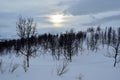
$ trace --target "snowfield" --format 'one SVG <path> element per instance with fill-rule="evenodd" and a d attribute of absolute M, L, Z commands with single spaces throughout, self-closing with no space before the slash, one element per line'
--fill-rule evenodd
<path fill-rule="evenodd" d="M 2 56 L 0 58 L 0 80 L 120 80 L 120 64 L 118 63 L 116 67 L 113 66 L 114 60 L 113 58 L 106 57 L 105 55 L 107 52 L 107 50 L 103 49 L 101 49 L 96 52 L 85 50 L 81 52 L 83 53 L 79 52 L 78 56 L 73 56 L 72 62 L 68 62 L 66 68 L 66 72 L 60 76 L 58 75 L 57 74 L 57 69 L 58 69 L 64 64 L 62 63 L 66 61 L 65 60 L 61 58 L 59 61 L 54 59 L 50 54 L 39 55 L 38 57 L 32 58 L 31 56 L 30 62 L 30 66 L 26 73 L 24 70 L 23 65 L 24 58 L 23 57 L 23 56 L 10 55 Z M 17 66 L 15 70 L 14 71 L 13 68 L 16 64 Z M 13 72 L 11 71 L 13 70 Z"/>

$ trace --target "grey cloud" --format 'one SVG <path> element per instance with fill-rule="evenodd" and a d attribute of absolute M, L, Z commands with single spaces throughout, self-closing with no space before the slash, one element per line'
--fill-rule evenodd
<path fill-rule="evenodd" d="M 97 19 L 96 17 L 95 21 L 94 21 L 90 23 L 82 24 L 84 26 L 89 26 L 100 25 L 110 21 L 115 21 L 120 20 L 120 15 L 116 15 L 114 16 L 106 17 L 101 19 Z M 111 24 L 111 26 L 112 26 L 112 25 Z"/>
<path fill-rule="evenodd" d="M 81 15 L 90 14 L 102 12 L 107 11 L 120 10 L 120 0 L 80 0 L 78 1 L 73 1 L 73 3 L 70 3 L 66 4 L 68 3 L 64 4 L 60 4 L 63 5 L 68 5 L 68 9 L 65 10 L 66 13 L 70 13 L 74 15 Z"/>
<path fill-rule="evenodd" d="M 50 27 L 48 28 L 49 27 L 45 28 L 38 29 L 38 33 L 40 34 L 49 33 L 56 34 L 60 33 L 65 32 L 68 30 L 68 28 L 60 28 Z M 69 29 L 69 30 L 70 30 L 71 29 Z"/>
<path fill-rule="evenodd" d="M 48 17 L 43 15 L 43 16 L 38 17 L 40 16 L 36 17 L 35 16 L 35 20 L 39 23 L 51 23 L 48 21 Z"/>

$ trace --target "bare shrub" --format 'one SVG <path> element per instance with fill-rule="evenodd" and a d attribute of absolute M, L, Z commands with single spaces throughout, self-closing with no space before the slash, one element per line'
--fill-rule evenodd
<path fill-rule="evenodd" d="M 8 63 L 6 63 L 1 60 L 0 61 L 0 71 L 2 74 L 6 72 L 10 73 L 8 72 L 13 73 L 19 66 L 19 64 L 13 63 L 14 62 Z"/>
<path fill-rule="evenodd" d="M 76 79 L 79 80 L 83 80 L 83 75 L 81 74 L 80 73 Z"/>
<path fill-rule="evenodd" d="M 14 64 L 12 67 L 10 72 L 12 73 L 17 69 L 19 65 L 18 64 Z"/>
<path fill-rule="evenodd" d="M 0 71 L 2 67 L 2 60 L 0 60 Z"/>
<path fill-rule="evenodd" d="M 62 65 L 59 65 L 57 68 L 57 74 L 58 76 L 62 76 L 64 74 L 68 71 L 68 61 L 63 61 Z"/>
<path fill-rule="evenodd" d="M 1 59 L 0 62 L 0 72 L 3 73 L 4 73 L 3 67 L 3 63 Z"/>
<path fill-rule="evenodd" d="M 20 65 L 12 62 L 11 62 L 9 66 L 8 67 L 8 71 L 11 73 L 13 73 L 19 66 Z"/>

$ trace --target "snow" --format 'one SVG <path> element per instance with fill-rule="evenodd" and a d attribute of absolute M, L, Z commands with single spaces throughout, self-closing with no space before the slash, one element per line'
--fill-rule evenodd
<path fill-rule="evenodd" d="M 94 52 L 86 50 L 85 49 L 82 53 L 82 55 L 80 51 L 78 56 L 73 56 L 72 62 L 68 63 L 67 69 L 69 70 L 64 74 L 62 76 L 58 76 L 57 73 L 57 68 L 65 61 L 62 59 L 58 60 L 60 61 L 53 59 L 53 57 L 49 54 L 41 55 L 37 57 L 33 58 L 31 56 L 30 62 L 30 66 L 26 73 L 25 71 L 24 73 L 23 64 L 24 58 L 25 57 L 21 56 L 16 57 L 16 55 L 9 56 L 11 55 L 2 56 L 1 55 L 0 60 L 2 60 L 3 64 L 2 64 L 4 71 L 2 74 L 0 71 L 0 80 L 120 80 L 120 66 L 119 62 L 115 68 L 113 65 L 114 60 L 115 59 L 104 56 L 105 53 L 106 55 L 107 50 L 103 49 L 101 49 L 96 52 Z M 17 64 L 19 65 L 17 69 L 13 72 L 9 72 L 10 68 L 9 66 L 12 64 Z"/>

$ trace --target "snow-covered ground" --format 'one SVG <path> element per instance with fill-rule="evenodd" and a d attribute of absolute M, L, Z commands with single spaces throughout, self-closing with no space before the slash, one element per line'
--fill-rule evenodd
<path fill-rule="evenodd" d="M 1 56 L 0 59 L 0 60 L 2 63 L 0 70 L 0 80 L 120 80 L 120 64 L 116 64 L 118 65 L 115 67 L 113 67 L 113 64 L 114 60 L 115 59 L 104 56 L 104 55 L 107 51 L 103 49 L 101 49 L 96 53 L 91 51 L 85 50 L 81 53 L 81 51 L 78 56 L 73 56 L 72 62 L 68 63 L 67 67 L 66 68 L 67 72 L 60 76 L 57 75 L 57 69 L 61 67 L 63 64 L 64 60 L 62 59 L 58 61 L 59 60 L 52 59 L 54 58 L 50 55 L 49 54 L 41 55 L 35 58 L 31 58 L 30 61 L 30 66 L 26 73 L 24 70 L 23 65 L 24 57 L 22 56 L 17 57 L 14 55 L 10 56 L 10 55 L 5 56 Z M 14 72 L 12 72 L 13 67 L 15 64 L 18 65 L 17 70 L 16 68 Z M 13 66 L 11 65 L 14 64 Z"/>

